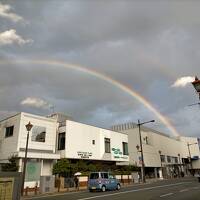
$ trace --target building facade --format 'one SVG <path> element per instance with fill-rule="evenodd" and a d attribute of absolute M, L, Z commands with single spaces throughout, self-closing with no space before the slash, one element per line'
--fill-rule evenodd
<path fill-rule="evenodd" d="M 146 175 L 152 177 L 164 177 L 166 178 L 180 175 L 181 172 L 188 174 L 190 170 L 195 170 L 200 169 L 200 153 L 199 149 L 198 138 L 190 137 L 182 137 L 182 136 L 175 138 L 169 136 L 165 134 L 152 129 L 141 126 L 141 133 L 143 150 L 144 160 Z M 111 130 L 122 132 L 127 134 L 128 138 L 129 158 L 130 164 L 134 164 L 141 167 L 141 154 L 140 150 L 135 147 L 140 146 L 139 131 L 137 124 L 133 123 L 127 123 L 129 124 L 124 124 L 113 126 Z"/>
<path fill-rule="evenodd" d="M 0 121 L 0 165 L 4 163 L 8 162 L 8 158 L 14 155 L 18 158 L 19 172 L 23 171 L 23 165 L 25 154 L 25 150 L 27 135 L 27 131 L 25 125 L 30 122 L 33 126 L 30 132 L 28 150 L 28 160 L 26 173 L 25 186 L 33 187 L 37 184 L 39 185 L 40 176 L 48 175 L 52 175 L 52 171 L 54 163 L 61 158 L 67 158 L 72 162 L 76 162 L 80 160 L 84 160 L 89 163 L 101 163 L 111 165 L 132 165 L 141 166 L 141 151 L 135 147 L 140 145 L 138 126 L 132 123 L 114 126 L 111 130 L 101 128 L 73 121 L 72 119 L 62 114 L 55 114 L 46 117 L 25 113 L 20 113 L 16 115 Z M 146 177 L 154 177 L 167 178 L 180 175 L 181 173 L 188 174 L 190 170 L 200 169 L 200 155 L 198 142 L 198 138 L 184 137 L 173 138 L 154 130 L 142 126 L 141 131 Z"/>
<path fill-rule="evenodd" d="M 69 118 L 61 114 L 57 114 L 46 117 L 24 113 L 20 113 L 16 115 L 1 121 L 0 124 L 0 163 L 8 162 L 8 158 L 13 155 L 18 158 L 19 172 L 23 171 L 23 163 L 25 155 L 25 151 L 27 132 L 25 125 L 30 122 L 33 126 L 30 132 L 28 150 L 28 160 L 26 173 L 25 186 L 34 187 L 37 183 L 39 186 L 40 175 L 52 175 L 53 164 L 60 158 L 66 158 L 73 162 L 76 162 L 81 159 L 95 162 L 103 162 L 108 164 L 112 164 L 129 162 L 128 147 L 128 137 L 125 133 L 120 133 L 80 123 L 73 121 Z"/>
<path fill-rule="evenodd" d="M 36 182 L 39 182 L 40 178 L 40 175 L 48 175 L 52 174 L 52 168 L 55 160 L 60 159 L 60 154 L 56 154 L 56 142 L 57 120 L 53 119 L 31 114 L 25 113 L 20 113 L 16 115 L 1 121 L 0 124 L 0 163 L 8 162 L 8 158 L 12 156 L 18 157 L 19 172 L 23 172 L 23 163 L 25 155 L 26 142 L 27 136 L 27 131 L 25 125 L 29 123 L 29 121 L 34 125 L 30 133 L 29 140 L 27 157 L 28 157 L 26 176 L 26 181 L 25 186 L 35 186 Z"/>

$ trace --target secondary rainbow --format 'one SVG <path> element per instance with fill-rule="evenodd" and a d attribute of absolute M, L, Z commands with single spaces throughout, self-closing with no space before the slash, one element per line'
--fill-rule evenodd
<path fill-rule="evenodd" d="M 104 74 L 88 68 L 78 65 L 66 63 L 67 62 L 56 60 L 38 60 L 34 59 L 36 60 L 14 60 L 15 63 L 22 64 L 34 64 L 38 65 L 38 64 L 42 65 L 46 65 L 61 66 L 66 68 L 75 70 L 88 74 L 105 81 L 110 84 L 114 86 L 127 93 L 136 99 L 141 103 L 147 108 L 154 113 L 157 117 L 170 131 L 175 137 L 180 136 L 180 135 L 169 120 L 164 116 L 148 101 L 142 96 L 131 88 L 108 76 Z M 1 61 L 0 62 L 2 64 L 7 64 L 12 63 L 11 61 L 3 60 Z"/>

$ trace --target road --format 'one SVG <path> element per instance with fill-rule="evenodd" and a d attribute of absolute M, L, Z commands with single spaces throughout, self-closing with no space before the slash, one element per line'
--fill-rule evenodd
<path fill-rule="evenodd" d="M 43 200 L 112 200 L 134 200 L 132 199 L 139 200 L 176 200 L 200 200 L 200 183 L 196 179 L 192 178 L 178 179 L 160 181 L 153 183 L 149 184 L 128 186 L 129 187 L 124 187 L 119 191 L 96 192 L 91 193 L 87 191 L 78 192 L 64 193 L 56 195 L 47 196 L 41 197 L 33 197 L 28 199 Z"/>

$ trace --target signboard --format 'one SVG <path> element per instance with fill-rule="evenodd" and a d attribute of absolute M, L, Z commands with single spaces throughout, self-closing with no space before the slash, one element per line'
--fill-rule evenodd
<path fill-rule="evenodd" d="M 36 161 L 28 161 L 27 163 L 26 170 L 25 181 L 38 181 L 40 180 L 41 168 L 41 163 Z"/>
<path fill-rule="evenodd" d="M 124 156 L 122 152 L 121 152 L 119 148 L 112 148 L 112 151 L 114 155 L 114 159 L 115 158 L 121 159 L 119 158 L 124 159 L 128 159 L 128 156 Z"/>
<path fill-rule="evenodd" d="M 85 159 L 90 159 L 88 158 L 92 157 L 92 152 L 86 152 L 78 151 L 77 153 L 80 158 Z"/>

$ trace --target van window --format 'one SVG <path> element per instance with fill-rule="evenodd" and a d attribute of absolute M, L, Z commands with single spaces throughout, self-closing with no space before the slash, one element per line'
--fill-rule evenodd
<path fill-rule="evenodd" d="M 101 173 L 101 178 L 108 179 L 108 173 Z"/>
<path fill-rule="evenodd" d="M 98 179 L 99 177 L 99 173 L 91 173 L 90 175 L 90 179 Z"/>

